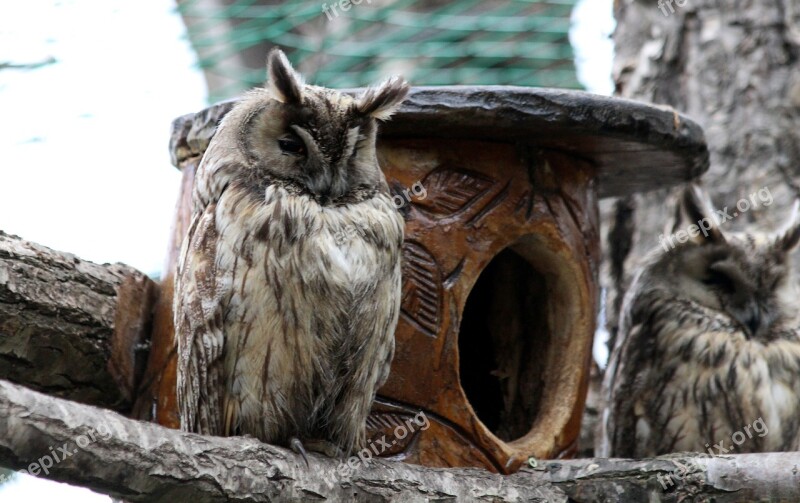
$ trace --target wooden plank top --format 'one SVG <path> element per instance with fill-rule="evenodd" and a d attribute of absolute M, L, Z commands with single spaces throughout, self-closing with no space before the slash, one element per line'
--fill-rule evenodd
<path fill-rule="evenodd" d="M 413 88 L 400 109 L 391 120 L 381 125 L 380 138 L 466 138 L 526 145 L 530 147 L 563 151 L 590 161 L 598 167 L 598 190 L 601 197 L 620 196 L 681 183 L 697 177 L 709 168 L 709 156 L 702 129 L 698 124 L 669 107 L 569 90 L 507 86 L 439 86 Z M 202 154 L 207 146 L 219 121 L 237 101 L 231 100 L 216 104 L 200 112 L 180 117 L 174 121 L 170 149 L 173 164 L 177 166 L 186 158 Z M 359 88 L 342 92 L 359 93 Z"/>

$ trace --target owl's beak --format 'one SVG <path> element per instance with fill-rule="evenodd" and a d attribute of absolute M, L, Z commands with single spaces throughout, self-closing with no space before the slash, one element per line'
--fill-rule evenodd
<path fill-rule="evenodd" d="M 306 169 L 308 189 L 320 199 L 325 204 L 342 196 L 347 192 L 347 185 L 346 178 L 329 164 L 322 161 L 309 159 L 309 164 Z"/>
<path fill-rule="evenodd" d="M 314 138 L 304 129 L 294 124 L 292 128 L 305 144 L 307 151 L 307 158 L 303 170 L 305 177 L 306 187 L 324 204 L 342 197 L 348 192 L 347 165 L 347 156 L 343 156 L 338 162 L 334 163 L 320 151 Z M 357 128 L 353 136 L 357 136 Z M 351 146 L 355 140 L 351 139 Z"/>
<path fill-rule="evenodd" d="M 312 166 L 306 166 L 307 180 L 307 186 L 310 191 L 316 195 L 322 197 L 329 197 L 332 183 L 332 176 L 329 167 L 325 166 Z"/>
<path fill-rule="evenodd" d="M 759 311 L 755 311 L 748 319 L 744 320 L 745 325 L 748 329 L 751 335 L 754 336 L 758 333 L 758 330 L 761 324 L 761 317 Z"/>
<path fill-rule="evenodd" d="M 756 337 L 760 332 L 762 326 L 766 318 L 763 308 L 755 301 L 750 301 L 745 307 L 744 309 L 736 313 L 735 317 L 748 334 L 749 338 Z"/>

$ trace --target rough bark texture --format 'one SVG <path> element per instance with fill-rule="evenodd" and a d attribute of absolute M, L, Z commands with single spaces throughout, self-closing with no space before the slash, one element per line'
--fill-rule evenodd
<path fill-rule="evenodd" d="M 793 200 L 800 195 L 800 46 L 800 3 L 796 0 L 712 0 L 664 1 L 662 8 L 654 1 L 624 0 L 615 3 L 618 25 L 615 33 L 616 53 L 614 70 L 619 96 L 671 106 L 699 122 L 704 128 L 711 156 L 711 168 L 702 178 L 716 208 L 734 208 L 739 200 L 767 186 L 776 203 L 741 213 L 735 220 L 724 223 L 724 230 L 737 230 L 754 225 L 768 230 L 778 226 L 788 218 Z M 608 289 L 609 325 L 612 336 L 615 330 L 618 301 L 637 262 L 647 251 L 658 246 L 658 235 L 671 230 L 672 188 L 635 196 L 614 208 L 614 202 L 607 201 L 601 206 L 605 227 L 613 227 L 613 233 L 604 243 L 608 252 L 604 285 Z"/>
<path fill-rule="evenodd" d="M 156 292 L 154 283 L 142 273 L 121 264 L 99 265 L 79 259 L 73 255 L 54 251 L 0 232 L 0 378 L 11 380 L 56 396 L 124 411 L 131 406 L 137 379 L 143 369 L 143 351 L 149 338 L 150 307 Z"/>
<path fill-rule="evenodd" d="M 711 457 L 681 456 L 636 461 L 597 459 L 539 462 L 535 469 L 526 468 L 514 475 L 503 476 L 476 469 L 435 469 L 383 460 L 361 463 L 356 457 L 352 473 L 341 473 L 335 460 L 311 454 L 308 469 L 294 453 L 247 438 L 204 437 L 125 418 L 113 412 L 50 397 L 4 381 L 0 383 L 0 464 L 41 476 L 90 488 L 131 502 L 300 501 L 366 501 L 375 502 L 458 501 L 525 502 L 608 501 L 687 501 L 700 495 L 722 502 L 767 500 L 774 501 L 797 501 L 800 496 L 800 453 L 781 453 Z"/>
<path fill-rule="evenodd" d="M 442 470 L 383 460 L 358 465 L 352 475 L 337 474 L 337 461 L 311 454 L 309 468 L 292 452 L 248 438 L 203 437 L 124 418 L 116 413 L 46 396 L 0 380 L 0 431 L 6 432 L 0 439 L 0 465 L 28 470 L 32 463 L 39 463 L 38 475 L 91 488 L 131 502 L 296 501 L 454 501 L 566 501 L 563 492 L 531 479 L 529 473 L 506 477 L 476 469 Z M 39 458 L 51 454 L 51 445 L 61 459 L 64 449 L 73 454 L 61 462 L 54 462 L 45 475 Z"/>

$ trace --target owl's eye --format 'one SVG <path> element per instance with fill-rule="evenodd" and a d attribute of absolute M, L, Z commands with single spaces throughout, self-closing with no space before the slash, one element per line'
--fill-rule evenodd
<path fill-rule="evenodd" d="M 305 147 L 302 141 L 298 138 L 294 136 L 286 136 L 279 139 L 278 142 L 279 147 L 283 153 L 287 154 L 296 155 L 303 155 L 305 152 Z"/>
<path fill-rule="evenodd" d="M 713 269 L 708 271 L 708 274 L 702 281 L 705 285 L 712 286 L 728 291 L 734 291 L 736 287 L 735 283 L 731 277 L 724 273 Z"/>

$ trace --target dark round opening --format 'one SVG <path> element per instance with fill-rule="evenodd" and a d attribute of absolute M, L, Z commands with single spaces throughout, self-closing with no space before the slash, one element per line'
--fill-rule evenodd
<path fill-rule="evenodd" d="M 492 260 L 480 275 L 467 300 L 460 328 L 458 345 L 460 380 L 467 397 L 479 419 L 499 438 L 507 442 L 522 437 L 530 431 L 538 411 L 544 383 L 544 375 L 551 338 L 547 322 L 547 286 L 543 275 L 539 273 L 522 257 L 510 249 L 505 249 Z"/>

